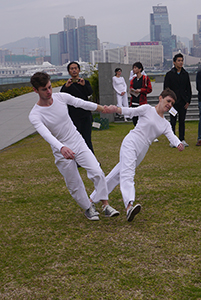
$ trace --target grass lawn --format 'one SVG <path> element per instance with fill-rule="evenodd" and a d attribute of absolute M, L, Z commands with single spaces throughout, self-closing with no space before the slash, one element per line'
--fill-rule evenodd
<path fill-rule="evenodd" d="M 50 147 L 37 133 L 0 152 L 0 240 L 0 299 L 58 299 L 66 300 L 73 299 L 114 300 L 141 299 L 196 300 L 201 299 L 201 200 L 201 147 L 196 147 L 198 122 L 186 122 L 186 140 L 190 146 L 180 153 L 177 149 L 170 148 L 168 140 L 163 136 L 159 137 L 159 143 L 153 143 L 141 165 L 137 168 L 135 180 L 136 186 L 136 203 L 142 204 L 142 210 L 130 224 L 126 220 L 126 215 L 119 187 L 110 194 L 110 204 L 120 211 L 120 217 L 109 219 L 101 215 L 99 223 L 87 220 L 82 211 L 71 197 L 65 186 L 64 180 L 56 168 Z M 111 123 L 109 130 L 93 131 L 92 139 L 96 155 L 106 175 L 118 161 L 119 150 L 122 139 L 133 127 L 131 123 L 119 124 Z M 93 190 L 93 185 L 87 178 L 85 170 L 80 169 L 88 194 Z M 97 208 L 101 213 L 101 205 L 97 204 Z"/>

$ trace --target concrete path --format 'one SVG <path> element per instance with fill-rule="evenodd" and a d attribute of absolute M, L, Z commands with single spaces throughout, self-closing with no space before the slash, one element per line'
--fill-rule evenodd
<path fill-rule="evenodd" d="M 0 102 L 0 150 L 1 150 L 11 145 L 32 134 L 36 131 L 29 121 L 28 116 L 31 109 L 38 100 L 38 95 L 34 92 L 33 92 L 6 101 Z M 54 92 L 59 92 L 61 87 L 58 87 L 53 89 Z"/>
<path fill-rule="evenodd" d="M 29 93 L 6 101 L 0 102 L 0 150 L 1 150 L 11 145 L 32 134 L 36 131 L 29 121 L 28 116 L 31 109 L 38 100 L 38 96 L 34 91 L 33 93 Z M 157 83 L 153 82 L 152 84 L 153 90 L 150 96 L 158 96 L 161 92 L 163 88 L 163 83 Z M 193 94 L 197 94 L 196 88 L 195 86 L 195 82 L 191 82 Z M 53 92 L 59 92 L 61 87 L 58 87 L 53 89 Z"/>

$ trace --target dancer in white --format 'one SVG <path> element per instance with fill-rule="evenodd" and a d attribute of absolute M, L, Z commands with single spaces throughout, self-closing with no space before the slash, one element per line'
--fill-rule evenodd
<path fill-rule="evenodd" d="M 63 176 L 70 193 L 75 200 L 85 211 L 85 216 L 91 220 L 99 220 L 98 212 L 95 209 L 95 207 L 88 197 L 82 180 L 78 171 L 77 164 L 86 169 L 88 178 L 92 180 L 96 191 L 96 195 L 93 200 L 96 203 L 102 200 L 104 215 L 111 217 L 119 215 L 119 212 L 117 211 L 108 204 L 108 195 L 107 186 L 104 174 L 91 150 L 89 149 L 84 140 L 74 125 L 68 113 L 67 104 L 93 111 L 103 111 L 103 106 L 77 98 L 65 93 L 52 93 L 52 88 L 49 74 L 42 72 L 36 72 L 31 78 L 31 83 L 33 86 L 34 90 L 39 96 L 39 100 L 32 109 L 29 115 L 30 121 L 38 132 L 51 146 L 55 159 L 55 163 L 60 172 Z"/>
<path fill-rule="evenodd" d="M 128 107 L 128 100 L 127 89 L 127 85 L 124 79 L 121 75 L 122 71 L 121 68 L 116 68 L 115 71 L 115 76 L 113 76 L 112 81 L 113 87 L 116 92 L 117 102 L 117 106 L 120 107 Z M 127 118 L 127 116 L 125 116 L 125 122 Z"/>
<path fill-rule="evenodd" d="M 163 91 L 159 97 L 159 103 L 154 107 L 147 104 L 134 108 L 120 108 L 112 105 L 104 109 L 104 113 L 122 113 L 128 115 L 132 118 L 134 116 L 140 116 L 136 127 L 127 134 L 122 143 L 120 151 L 120 161 L 106 177 L 107 186 L 109 194 L 120 182 L 120 188 L 127 213 L 127 221 L 132 221 L 136 214 L 140 212 L 141 206 L 140 204 L 133 206 L 135 199 L 135 190 L 134 183 L 135 169 L 141 162 L 145 156 L 153 140 L 162 134 L 164 134 L 173 145 L 178 148 L 179 152 L 185 148 L 181 142 L 173 132 L 170 124 L 164 117 L 164 113 L 170 110 L 176 100 L 176 96 L 174 92 L 168 89 Z M 96 196 L 95 190 L 91 195 L 92 200 Z"/>

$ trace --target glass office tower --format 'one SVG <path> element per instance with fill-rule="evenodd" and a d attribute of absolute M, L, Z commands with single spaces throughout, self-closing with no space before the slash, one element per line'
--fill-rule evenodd
<path fill-rule="evenodd" d="M 153 13 L 150 14 L 150 40 L 153 41 L 162 41 L 162 43 L 164 50 L 164 58 L 168 59 L 172 58 L 172 47 L 171 28 L 171 24 L 169 24 L 168 12 L 166 6 L 153 6 Z"/>
<path fill-rule="evenodd" d="M 85 26 L 77 28 L 77 33 L 78 51 L 78 57 L 82 59 L 82 61 L 89 62 L 90 60 L 90 51 L 96 50 L 98 49 L 97 42 L 97 26 L 95 25 L 85 25 Z"/>

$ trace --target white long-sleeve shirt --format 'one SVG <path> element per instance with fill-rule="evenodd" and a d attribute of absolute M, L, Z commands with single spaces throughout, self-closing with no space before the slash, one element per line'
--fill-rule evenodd
<path fill-rule="evenodd" d="M 96 111 L 97 107 L 97 104 L 92 102 L 87 101 L 74 97 L 69 94 L 65 93 L 52 93 L 53 102 L 51 106 L 40 106 L 36 103 L 29 114 L 29 119 L 37 131 L 51 146 L 53 153 L 57 152 L 58 153 L 63 146 L 66 146 L 72 150 L 74 150 L 81 136 L 74 125 L 68 113 L 67 104 L 72 105 L 76 107 L 80 107 L 86 110 Z"/>
<path fill-rule="evenodd" d="M 153 141 L 155 139 L 161 135 L 164 134 L 172 144 L 176 147 L 181 143 L 177 136 L 173 133 L 172 128 L 169 122 L 163 117 L 163 118 L 157 113 L 156 108 L 149 105 L 150 104 L 146 104 L 140 106 L 136 108 L 128 108 L 122 107 L 122 114 L 127 115 L 131 118 L 135 116 L 139 116 L 138 122 L 134 129 L 132 129 L 129 133 L 130 138 L 134 141 L 136 148 L 138 154 L 143 150 L 144 146 L 149 147 Z"/>
<path fill-rule="evenodd" d="M 123 92 L 127 92 L 127 86 L 125 81 L 123 77 L 121 77 L 113 76 L 112 81 L 113 87 L 115 91 L 119 94 L 121 94 Z"/>

